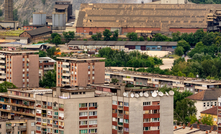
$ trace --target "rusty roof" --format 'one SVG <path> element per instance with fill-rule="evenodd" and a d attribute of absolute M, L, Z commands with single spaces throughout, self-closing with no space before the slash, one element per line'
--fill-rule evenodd
<path fill-rule="evenodd" d="M 209 90 L 204 90 L 198 93 L 192 95 L 186 98 L 193 100 L 200 101 L 204 101 L 217 100 L 217 98 L 221 96 L 221 89 L 209 89 L 211 90 L 207 89 Z"/>
<path fill-rule="evenodd" d="M 85 4 L 81 4 L 81 7 L 79 12 L 79 16 L 77 22 L 77 27 L 148 27 L 152 28 L 153 27 L 158 27 L 162 30 L 167 32 L 170 27 L 177 28 L 181 28 L 179 27 L 188 28 L 207 28 L 207 20 L 206 22 L 207 15 L 211 10 L 220 8 L 220 4 L 106 4 L 102 3 L 90 4 Z"/>
<path fill-rule="evenodd" d="M 209 109 L 203 111 L 200 113 L 205 114 L 216 115 L 217 117 L 217 110 L 218 106 L 214 106 L 216 107 L 213 107 Z"/>

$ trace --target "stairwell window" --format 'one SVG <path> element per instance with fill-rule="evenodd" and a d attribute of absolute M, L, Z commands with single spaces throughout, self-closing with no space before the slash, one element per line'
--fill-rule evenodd
<path fill-rule="evenodd" d="M 151 105 L 151 102 L 143 102 L 143 106 L 147 106 Z"/>

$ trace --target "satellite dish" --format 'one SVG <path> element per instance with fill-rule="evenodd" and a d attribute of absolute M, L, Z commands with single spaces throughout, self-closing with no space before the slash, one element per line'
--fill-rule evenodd
<path fill-rule="evenodd" d="M 174 95 L 174 91 L 170 90 L 169 93 L 172 97 Z"/>
<path fill-rule="evenodd" d="M 166 95 L 169 96 L 169 95 L 166 91 Z"/>
<path fill-rule="evenodd" d="M 139 98 L 139 94 L 135 94 L 135 97 L 138 98 Z"/>
<path fill-rule="evenodd" d="M 135 97 L 134 96 L 133 92 L 131 95 L 131 98 Z"/>
<path fill-rule="evenodd" d="M 128 93 L 124 92 L 123 95 L 125 97 L 128 95 L 126 94 Z"/>
<path fill-rule="evenodd" d="M 140 96 L 142 97 L 144 95 L 143 92 L 140 92 Z"/>
<path fill-rule="evenodd" d="M 164 94 L 162 92 L 158 92 L 158 95 L 162 97 Z"/>
<path fill-rule="evenodd" d="M 146 91 L 144 94 L 145 97 L 149 97 L 149 95 Z"/>
<path fill-rule="evenodd" d="M 157 97 L 157 93 L 155 92 L 153 92 L 152 95 L 152 97 Z"/>

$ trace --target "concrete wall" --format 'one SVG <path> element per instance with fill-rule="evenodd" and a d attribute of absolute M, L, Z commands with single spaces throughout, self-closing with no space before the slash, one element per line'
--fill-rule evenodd
<path fill-rule="evenodd" d="M 94 82 L 95 84 L 104 83 L 105 77 L 105 62 L 95 62 L 94 69 Z"/>
<path fill-rule="evenodd" d="M 2 121 L 4 122 L 0 122 L 1 128 L 0 129 L 0 133 L 2 134 L 6 134 L 6 122 Z"/>
<path fill-rule="evenodd" d="M 77 85 L 80 86 L 86 86 L 88 83 L 88 63 L 78 63 L 77 66 Z"/>
<path fill-rule="evenodd" d="M 22 87 L 23 85 L 23 66 L 22 55 L 14 55 L 16 56 L 12 56 L 12 83 L 17 87 Z"/>
<path fill-rule="evenodd" d="M 35 131 L 36 130 L 36 126 L 34 125 L 35 126 L 31 126 L 31 123 L 34 123 L 35 125 L 35 120 L 28 120 L 27 123 L 27 134 L 31 134 L 31 131 Z"/>
<path fill-rule="evenodd" d="M 163 134 L 172 134 L 173 132 L 173 114 L 174 116 L 173 111 L 173 96 L 165 96 L 165 95 L 162 97 L 160 97 L 160 133 Z"/>
<path fill-rule="evenodd" d="M 194 33 L 198 30 L 202 28 L 170 28 L 169 31 L 174 32 L 178 32 L 178 31 L 182 33 Z M 206 33 L 207 29 L 206 28 L 203 29 Z"/>
<path fill-rule="evenodd" d="M 212 102 L 214 106 L 215 102 L 216 102 L 216 105 L 218 105 L 217 99 L 216 101 L 200 101 L 196 101 L 195 105 L 197 110 L 197 114 L 196 115 L 197 119 L 201 119 L 200 118 L 201 113 L 199 112 L 201 112 L 208 109 L 212 108 L 213 106 L 211 106 L 211 102 Z M 207 106 L 207 103 L 209 103 L 209 106 Z M 204 108 L 204 104 L 205 102 L 205 106 Z"/>
<path fill-rule="evenodd" d="M 29 55 L 29 62 L 30 60 L 29 65 L 29 87 L 39 87 L 39 56 L 37 55 Z"/>
<path fill-rule="evenodd" d="M 101 97 L 97 98 L 93 98 L 87 99 L 83 98 L 79 99 L 69 99 L 65 100 L 65 104 L 64 109 L 65 113 L 64 114 L 65 119 L 64 120 L 65 127 L 64 132 L 66 134 L 78 134 L 80 129 L 79 126 L 79 112 L 89 112 L 89 110 L 79 110 L 79 103 L 84 103 L 97 102 L 98 107 L 96 108 L 98 109 L 90 110 L 91 111 L 97 111 L 97 119 L 97 124 L 99 124 L 97 127 L 97 133 L 100 134 L 111 134 L 112 132 L 112 98 L 110 97 Z M 96 119 L 80 119 L 83 120 L 88 120 L 86 121 L 92 120 L 96 120 Z M 83 131 L 83 129 L 87 129 L 89 132 L 89 128 L 88 127 L 86 128 L 81 128 Z M 91 129 L 94 127 L 90 128 Z"/>

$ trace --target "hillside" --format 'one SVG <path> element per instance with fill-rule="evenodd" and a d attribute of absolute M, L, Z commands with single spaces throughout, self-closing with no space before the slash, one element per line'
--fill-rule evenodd
<path fill-rule="evenodd" d="M 27 19 L 29 21 L 32 16 L 33 11 L 34 12 L 37 12 L 42 11 L 47 13 L 47 15 L 50 15 L 52 11 L 55 1 L 59 1 L 60 0 L 14 0 L 14 9 L 18 9 L 19 21 L 22 22 Z M 72 0 L 73 10 L 73 12 L 78 9 L 79 9 L 81 3 L 120 3 L 134 3 L 141 2 L 141 0 Z M 4 0 L 0 0 L 0 9 L 4 11 Z M 151 1 L 149 0 L 143 0 L 146 2 Z M 60 1 L 65 1 L 66 0 L 62 0 Z M 45 1 L 45 4 L 42 3 Z"/>

